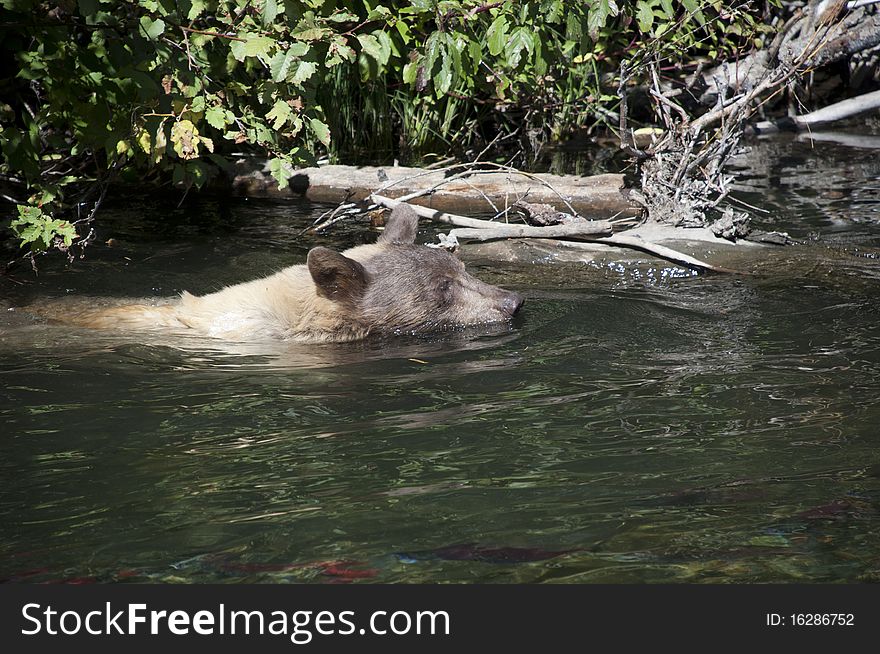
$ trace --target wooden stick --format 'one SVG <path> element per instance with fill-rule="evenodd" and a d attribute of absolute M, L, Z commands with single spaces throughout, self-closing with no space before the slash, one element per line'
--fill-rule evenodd
<path fill-rule="evenodd" d="M 491 221 L 471 218 L 454 214 L 451 214 L 424 207 L 417 205 L 410 205 L 418 216 L 461 227 L 466 227 L 478 229 L 494 229 L 503 224 Z M 393 208 L 402 202 L 402 200 L 394 199 L 372 193 L 369 200 L 378 205 Z"/>
<path fill-rule="evenodd" d="M 539 227 L 520 225 L 506 225 L 502 224 L 488 229 L 457 228 L 450 231 L 450 235 L 461 241 L 486 241 L 510 238 L 564 238 L 594 240 L 599 237 L 610 236 L 613 232 L 611 224 L 607 221 L 591 221 Z"/>

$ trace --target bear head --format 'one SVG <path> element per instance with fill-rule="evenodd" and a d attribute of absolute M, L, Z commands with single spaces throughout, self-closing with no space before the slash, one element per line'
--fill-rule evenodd
<path fill-rule="evenodd" d="M 415 244 L 418 216 L 410 205 L 400 204 L 392 212 L 384 232 L 376 244 L 358 247 L 341 253 L 322 247 L 313 248 L 308 254 L 307 265 L 319 296 L 333 301 L 352 321 L 364 326 L 370 333 L 425 333 L 509 321 L 524 303 L 521 295 L 483 282 L 469 274 L 460 260 L 447 251 Z"/>

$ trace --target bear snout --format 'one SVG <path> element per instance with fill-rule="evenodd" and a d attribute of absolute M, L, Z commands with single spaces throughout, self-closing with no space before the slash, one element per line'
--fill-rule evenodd
<path fill-rule="evenodd" d="M 501 304 L 501 311 L 506 317 L 511 318 L 519 311 L 524 302 L 524 297 L 514 292 L 508 292 Z"/>

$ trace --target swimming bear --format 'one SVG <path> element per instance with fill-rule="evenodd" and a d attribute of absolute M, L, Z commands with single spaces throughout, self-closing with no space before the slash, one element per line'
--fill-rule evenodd
<path fill-rule="evenodd" d="M 461 327 L 509 321 L 524 303 L 521 295 L 484 283 L 467 273 L 462 262 L 446 251 L 415 244 L 418 216 L 410 205 L 396 205 L 378 242 L 351 248 L 341 253 L 319 246 L 309 251 L 306 264 L 291 266 L 267 277 L 234 285 L 200 297 L 184 291 L 179 298 L 159 305 L 139 304 L 73 310 L 43 306 L 24 309 L 58 321 L 92 328 L 181 330 L 222 339 L 237 341 L 272 338 L 298 342 L 340 342 L 358 340 L 373 334 L 427 333 Z"/>

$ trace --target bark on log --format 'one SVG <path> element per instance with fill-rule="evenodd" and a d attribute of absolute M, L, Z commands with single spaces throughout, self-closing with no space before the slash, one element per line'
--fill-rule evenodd
<path fill-rule="evenodd" d="M 329 202 L 361 201 L 384 185 L 394 182 L 382 195 L 396 198 L 443 184 L 432 193 L 413 202 L 461 214 L 487 208 L 486 196 L 500 208 L 522 197 L 531 202 L 559 203 L 559 196 L 544 184 L 549 185 L 567 199 L 578 214 L 605 219 L 620 214 L 630 216 L 639 215 L 640 206 L 630 199 L 622 174 L 602 174 L 589 176 L 534 174 L 533 178 L 502 172 L 476 174 L 469 178 L 446 182 L 446 172 L 404 167 L 364 167 L 333 165 L 294 170 L 288 188 L 281 192 L 262 161 L 243 161 L 232 170 L 234 190 L 240 194 L 252 196 L 304 196 L 312 201 Z"/>

